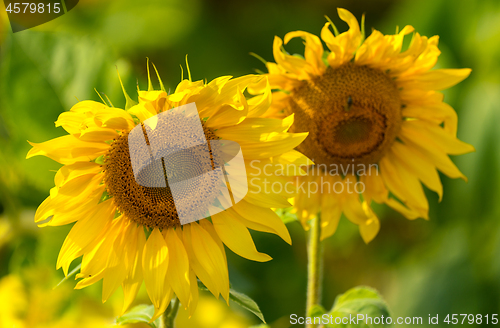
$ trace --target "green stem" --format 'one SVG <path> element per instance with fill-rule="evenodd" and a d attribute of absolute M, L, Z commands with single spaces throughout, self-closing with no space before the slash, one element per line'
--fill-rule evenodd
<path fill-rule="evenodd" d="M 316 305 L 320 304 L 321 300 L 323 268 L 323 244 L 320 240 L 321 230 L 320 221 L 320 217 L 318 216 L 310 221 L 310 229 L 307 236 L 308 270 L 307 296 L 306 311 L 306 316 L 309 316 L 311 309 Z M 308 328 L 312 328 L 316 325 L 311 324 L 306 326 Z"/>
<path fill-rule="evenodd" d="M 174 328 L 174 323 L 179 307 L 179 303 L 180 305 L 178 298 L 174 296 L 174 298 L 169 305 L 165 311 L 162 315 L 160 321 L 160 328 Z"/>

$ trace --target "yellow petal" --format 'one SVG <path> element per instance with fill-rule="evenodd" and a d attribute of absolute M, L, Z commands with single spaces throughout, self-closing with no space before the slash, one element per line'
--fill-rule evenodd
<path fill-rule="evenodd" d="M 62 126 L 69 134 L 78 134 L 81 132 L 82 124 L 87 117 L 84 113 L 81 113 L 69 111 L 70 112 L 64 112 L 59 115 L 58 119 L 55 123 L 56 127 Z"/>
<path fill-rule="evenodd" d="M 252 118 L 253 117 L 257 118 L 263 115 L 269 108 L 272 102 L 272 93 L 268 78 L 264 80 L 266 83 L 263 94 L 251 98 L 247 100 L 248 106 L 248 117 Z"/>
<path fill-rule="evenodd" d="M 75 201 L 74 197 L 80 197 L 85 199 L 98 185 L 102 181 L 103 177 L 103 172 L 98 174 L 91 174 L 83 175 L 67 182 L 57 189 L 57 193 L 54 192 L 54 198 L 60 198 L 69 201 L 73 204 L 77 206 L 82 203 Z M 70 198 L 73 197 L 73 199 Z"/>
<path fill-rule="evenodd" d="M 344 190 L 344 200 L 342 204 L 342 208 L 345 215 L 349 220 L 359 226 L 365 223 L 368 219 L 366 213 L 363 208 L 362 203 L 359 196 L 356 192 L 348 193 Z M 343 189 L 347 191 L 347 188 Z M 352 191 L 352 184 L 351 189 Z"/>
<path fill-rule="evenodd" d="M 456 113 L 451 106 L 443 102 L 439 102 L 431 105 L 409 105 L 403 109 L 402 113 L 404 117 L 415 118 L 426 121 L 434 123 L 435 125 L 439 125 L 444 122 L 444 131 L 451 135 L 452 137 L 456 137 L 457 129 L 458 118 Z"/>
<path fill-rule="evenodd" d="M 469 76 L 471 69 L 439 69 L 437 70 L 429 71 L 418 76 L 412 76 L 408 77 L 408 81 L 402 78 L 399 82 L 402 87 L 411 87 L 424 89 L 431 90 L 443 90 L 451 87 L 457 84 Z"/>
<path fill-rule="evenodd" d="M 55 207 L 52 212 L 43 214 L 42 218 L 48 214 L 53 216 L 49 221 L 42 223 L 37 224 L 39 227 L 52 226 L 59 226 L 68 224 L 87 217 L 91 216 L 95 210 L 95 206 L 97 206 L 100 200 L 105 189 L 105 185 L 101 185 L 89 194 L 88 198 L 79 205 L 75 201 L 74 206 L 64 206 L 65 200 L 61 200 L 58 203 L 63 205 L 54 205 L 57 203 L 52 203 L 52 206 L 56 206 Z"/>
<path fill-rule="evenodd" d="M 94 162 L 79 162 L 61 167 L 56 174 L 55 179 L 55 184 L 60 187 L 66 183 L 78 177 L 89 174 L 93 174 L 94 175 L 102 171 L 102 166 Z"/>
<path fill-rule="evenodd" d="M 277 35 L 274 39 L 273 48 L 273 53 L 276 63 L 282 67 L 287 71 L 295 75 L 299 79 L 306 79 L 309 77 L 308 72 L 312 72 L 310 66 L 307 61 L 301 58 L 284 53 L 282 49 L 283 41 Z"/>
<path fill-rule="evenodd" d="M 81 289 L 89 286 L 100 281 L 104 277 L 105 271 L 105 264 L 108 259 L 109 251 L 106 255 L 103 250 L 107 250 L 111 247 L 110 242 L 111 238 L 105 238 L 109 236 L 103 236 L 105 237 L 95 242 L 87 247 L 84 253 L 82 260 L 82 269 L 84 264 L 87 267 L 85 272 L 81 271 L 77 273 L 75 279 L 82 279 L 76 284 L 75 289 Z M 89 268 L 89 264 L 93 265 Z"/>
<path fill-rule="evenodd" d="M 147 292 L 155 308 L 155 312 L 151 321 L 153 321 L 161 315 L 165 311 L 169 304 L 170 300 L 169 295 L 171 292 L 170 286 L 166 283 L 165 278 L 167 273 L 169 258 L 169 250 L 163 237 L 158 228 L 154 228 L 146 242 L 144 248 L 142 263 L 143 274 Z"/>
<path fill-rule="evenodd" d="M 305 58 L 307 62 L 311 65 L 314 71 L 315 75 L 319 75 L 323 73 L 326 68 L 322 58 L 324 50 L 321 41 L 317 36 L 307 32 L 301 31 L 296 31 L 287 33 L 284 38 L 284 43 L 286 44 L 293 38 L 300 37 L 305 40 Z"/>
<path fill-rule="evenodd" d="M 308 133 L 295 133 L 291 134 L 278 135 L 274 138 L 272 138 L 276 140 L 256 143 L 249 143 L 241 144 L 243 155 L 245 159 L 259 159 L 272 157 L 280 155 L 291 150 L 296 147 L 307 137 Z"/>
<path fill-rule="evenodd" d="M 424 121 L 416 120 L 412 120 L 408 121 L 404 121 L 402 125 L 400 134 L 403 135 L 407 138 L 411 138 L 415 140 L 430 140 L 440 147 L 446 154 L 459 155 L 475 151 L 473 146 L 461 141 L 455 137 L 444 131 L 444 129 L 439 126 Z"/>
<path fill-rule="evenodd" d="M 420 134 L 416 139 L 411 133 L 411 131 L 402 128 L 401 132 L 399 136 L 407 146 L 411 149 L 417 149 L 421 152 L 442 172 L 451 178 L 461 178 L 467 182 L 467 179 L 458 169 L 453 163 L 443 149 L 438 145 L 432 139 L 428 138 L 423 134 Z"/>
<path fill-rule="evenodd" d="M 412 151 L 407 147 L 401 143 L 395 142 L 392 147 L 391 151 L 397 159 L 419 178 L 428 188 L 438 193 L 440 201 L 442 198 L 443 188 L 438 174 L 433 164 L 421 153 Z"/>
<path fill-rule="evenodd" d="M 308 231 L 310 227 L 309 226 L 308 221 L 316 217 L 319 212 L 321 208 L 321 198 L 309 192 L 309 186 L 318 184 L 318 177 L 314 175 L 308 175 L 304 176 L 297 177 L 297 181 L 299 192 L 294 200 L 294 206 L 297 210 L 297 216 L 305 230 Z M 333 180 L 330 182 L 335 182 L 338 178 L 337 176 L 323 176 L 320 178 L 325 178 L 328 180 Z"/>
<path fill-rule="evenodd" d="M 202 255 L 196 255 L 196 254 L 193 248 L 193 240 L 191 232 L 191 223 L 182 229 L 176 229 L 177 234 L 182 234 L 182 239 L 184 243 L 185 249 L 189 257 L 190 266 L 203 284 L 204 284 L 213 295 L 218 298 L 220 294 L 218 284 L 216 283 L 217 279 L 216 273 L 212 265 L 206 262 L 202 262 L 198 260 L 198 256 L 199 256 L 203 259 Z"/>
<path fill-rule="evenodd" d="M 103 142 L 89 142 L 80 140 L 72 135 L 65 135 L 67 136 L 58 137 L 42 143 L 33 143 L 29 142 L 33 147 L 28 153 L 26 158 L 29 158 L 40 155 L 46 156 L 62 164 L 72 164 L 78 161 L 88 161 L 96 158 L 105 152 L 109 147 L 109 145 Z M 80 149 L 83 152 L 79 153 Z"/>
<path fill-rule="evenodd" d="M 380 173 L 377 168 L 370 166 L 368 172 L 367 170 L 366 175 L 360 177 L 360 182 L 364 183 L 365 189 L 363 196 L 368 203 L 369 203 L 373 200 L 378 203 L 382 203 L 386 201 L 389 195 L 387 188 L 385 186 Z"/>
<path fill-rule="evenodd" d="M 267 193 L 263 192 L 265 190 L 261 188 L 254 189 L 254 187 L 258 186 L 256 182 L 257 180 L 252 181 L 250 178 L 249 183 L 249 191 L 245 197 L 244 200 L 252 204 L 259 206 L 271 208 L 286 208 L 291 206 L 287 199 L 281 195 L 275 194 L 268 191 Z M 251 187 L 254 190 L 250 190 Z"/>
<path fill-rule="evenodd" d="M 278 235 L 286 242 L 291 245 L 292 241 L 288 231 L 285 225 L 277 214 L 269 208 L 265 208 L 253 205 L 243 200 L 228 210 L 235 211 L 240 215 L 239 219 L 249 228 L 254 230 L 272 233 Z"/>
<path fill-rule="evenodd" d="M 334 37 L 329 28 L 330 23 L 325 24 L 320 35 L 331 51 L 327 58 L 330 66 L 334 68 L 339 66 L 349 61 L 353 58 L 354 54 L 358 48 L 361 41 L 361 34 L 359 25 L 357 19 L 348 11 L 342 8 L 338 8 L 339 17 L 349 25 L 349 30 Z"/>
<path fill-rule="evenodd" d="M 197 307 L 199 297 L 199 293 L 198 282 L 196 276 L 196 275 L 193 270 L 190 270 L 189 274 L 190 284 L 190 290 L 191 288 L 190 295 L 191 297 L 189 303 L 189 318 L 191 318 L 193 314 L 194 314 Z"/>
<path fill-rule="evenodd" d="M 110 223 L 114 216 L 115 208 L 111 200 L 100 203 L 95 209 L 95 214 L 77 222 L 73 227 L 67 236 L 61 248 L 57 261 L 57 269 L 63 267 L 64 274 L 67 275 L 69 267 L 72 261 L 83 254 L 84 249 L 96 240 L 106 228 L 109 222 Z"/>
<path fill-rule="evenodd" d="M 136 223 L 132 223 L 122 215 L 120 217 L 115 219 L 116 222 L 121 221 L 121 222 L 112 228 L 116 233 L 116 237 L 109 251 L 109 258 L 106 264 L 103 278 L 102 299 L 102 303 L 106 302 L 109 298 L 123 282 L 127 274 L 127 269 L 125 265 L 125 256 L 124 252 L 127 244 L 131 242 L 131 230 L 127 229 L 127 226 Z"/>
<path fill-rule="evenodd" d="M 117 108 L 103 108 L 98 111 L 95 116 L 95 120 L 100 123 L 102 127 L 104 127 L 112 129 L 129 131 L 133 129 L 135 126 L 134 122 L 132 118 L 127 111 Z"/>
<path fill-rule="evenodd" d="M 129 113 L 135 116 L 142 122 L 143 122 L 152 117 L 156 115 L 156 113 L 153 108 L 152 106 L 148 106 L 145 104 L 137 104 L 129 109 L 128 112 Z"/>
<path fill-rule="evenodd" d="M 248 108 L 245 101 L 245 106 L 241 106 L 241 107 L 230 104 L 221 106 L 213 115 L 209 117 L 205 124 L 208 127 L 216 129 L 221 128 L 227 126 L 232 126 L 238 124 L 244 120 L 248 112 Z"/>
<path fill-rule="evenodd" d="M 124 300 L 122 314 L 125 313 L 134 300 L 142 284 L 143 279 L 142 266 L 142 254 L 146 241 L 144 232 L 142 226 L 135 226 L 135 224 L 130 224 L 129 228 L 131 231 L 131 240 L 126 244 L 125 251 L 125 255 L 126 277 L 122 284 L 122 288 L 124 293 Z"/>
<path fill-rule="evenodd" d="M 323 240 L 333 235 L 337 228 L 341 217 L 342 211 L 340 204 L 335 196 L 337 196 L 325 193 L 321 195 L 322 199 L 321 222 L 321 235 L 320 239 Z"/>
<path fill-rule="evenodd" d="M 235 215 L 231 215 L 228 211 L 224 211 L 212 216 L 212 220 L 214 227 L 222 241 L 227 247 L 237 254 L 241 256 L 255 261 L 262 262 L 268 261 L 272 259 L 269 255 L 257 251 L 251 236 L 244 224 Z"/>
<path fill-rule="evenodd" d="M 70 110 L 72 112 L 78 113 L 93 114 L 100 110 L 104 110 L 110 107 L 102 103 L 94 101 L 88 100 L 84 100 L 86 101 L 81 101 L 74 105 Z"/>
<path fill-rule="evenodd" d="M 92 127 L 94 128 L 88 128 L 82 131 L 79 137 L 80 140 L 94 142 L 102 142 L 112 140 L 118 137 L 119 135 L 115 130 L 111 129 L 105 129 L 97 127 Z"/>
<path fill-rule="evenodd" d="M 217 103 L 222 103 L 226 102 L 231 99 L 234 99 L 235 95 L 239 95 L 239 93 L 243 93 L 249 85 L 257 84 L 266 77 L 262 75 L 246 75 L 240 77 L 229 80 L 222 84 L 220 90 L 219 94 L 214 101 Z M 224 82 L 224 79 L 221 80 Z"/>
<path fill-rule="evenodd" d="M 393 198 L 389 198 L 384 202 L 390 207 L 404 215 L 407 219 L 412 220 L 416 219 L 420 217 L 420 214 L 416 211 L 408 208 Z"/>
<path fill-rule="evenodd" d="M 226 301 L 229 305 L 229 279 L 227 267 L 227 260 L 224 246 L 213 226 L 211 222 L 207 220 L 200 220 L 199 223 L 202 228 L 207 232 L 208 232 L 219 248 L 221 254 L 222 254 L 224 261 L 224 265 L 222 266 L 225 270 L 222 270 L 223 278 L 223 282 L 220 287 L 222 288 L 220 292 L 222 296 Z"/>
<path fill-rule="evenodd" d="M 196 258 L 203 268 L 211 277 L 216 285 L 219 292 L 222 292 L 228 288 L 229 283 L 227 279 L 227 264 L 223 255 L 220 251 L 219 247 L 211 235 L 197 223 L 190 223 L 188 229 L 191 229 L 191 239 L 192 245 Z"/>
<path fill-rule="evenodd" d="M 284 119 L 258 118 L 247 118 L 239 124 L 228 127 L 224 127 L 215 131 L 216 135 L 223 139 L 237 141 L 251 141 L 256 142 L 268 140 L 268 138 L 278 133 L 282 133 L 287 131 L 293 123 L 293 115 L 291 115 Z"/>
<path fill-rule="evenodd" d="M 166 229 L 165 239 L 169 252 L 169 263 L 167 273 L 167 278 L 173 290 L 184 307 L 187 308 L 189 304 L 190 294 L 189 265 L 189 260 L 183 244 L 175 232 L 173 228 Z"/>
<path fill-rule="evenodd" d="M 139 103 L 146 102 L 153 102 L 158 100 L 162 98 L 166 98 L 168 94 L 164 91 L 160 90 L 154 90 L 152 91 L 139 91 L 138 94 Z"/>
<path fill-rule="evenodd" d="M 381 174 L 387 188 L 409 208 L 419 213 L 420 217 L 428 219 L 428 203 L 421 184 L 417 178 L 401 165 L 399 165 L 397 160 L 392 153 L 389 153 L 381 159 L 380 164 Z"/>
<path fill-rule="evenodd" d="M 285 165 L 286 169 L 286 175 L 292 175 L 296 176 L 306 174 L 306 168 L 314 164 L 315 163 L 301 153 L 295 150 L 290 151 L 280 155 L 273 158 L 273 160 L 280 164 Z"/>
<path fill-rule="evenodd" d="M 359 226 L 360 233 L 365 243 L 369 243 L 378 233 L 380 229 L 380 223 L 378 219 L 367 202 L 363 202 L 363 208 L 368 219 L 364 223 Z"/>

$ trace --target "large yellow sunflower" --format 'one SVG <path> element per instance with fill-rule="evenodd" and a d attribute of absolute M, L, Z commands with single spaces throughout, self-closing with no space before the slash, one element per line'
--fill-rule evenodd
<path fill-rule="evenodd" d="M 361 235 L 365 242 L 372 240 L 378 232 L 380 224 L 370 205 L 372 201 L 389 205 L 409 219 L 422 218 L 428 219 L 428 202 L 421 183 L 442 196 L 442 186 L 437 170 L 452 178 L 466 178 L 447 156 L 473 152 L 473 147 L 457 139 L 457 116 L 453 108 L 443 102 L 443 94 L 439 92 L 460 82 L 470 74 L 471 69 L 433 69 L 439 56 L 438 35 L 428 38 L 415 32 L 413 27 L 407 26 L 394 35 L 384 35 L 375 29 L 365 40 L 363 22 L 361 30 L 355 17 L 346 9 L 338 9 L 339 17 L 349 25 L 349 31 L 339 34 L 333 23 L 326 23 L 321 32 L 321 38 L 329 50 L 325 50 L 319 37 L 304 31 L 289 32 L 283 40 L 286 45 L 292 38 L 301 37 L 305 42 L 305 56 L 291 55 L 284 50 L 282 38 L 274 37 L 273 52 L 276 63 L 267 63 L 269 82 L 274 91 L 272 108 L 266 115 L 273 117 L 295 113 L 295 122 L 290 131 L 311 133 L 297 149 L 316 162 L 307 176 L 299 177 L 300 193 L 294 201 L 299 218 L 307 229 L 307 221 L 321 212 L 321 239 L 327 238 L 335 232 L 342 213 L 359 227 Z M 404 36 L 413 33 L 411 42 L 406 50 L 402 50 Z"/>
<path fill-rule="evenodd" d="M 270 163 L 283 164 L 307 164 L 309 159 L 293 149 L 306 138 L 307 133 L 287 133 L 293 121 L 293 116 L 284 120 L 259 117 L 268 110 L 271 101 L 270 85 L 264 94 L 247 99 L 243 94 L 250 85 L 267 82 L 264 76 L 250 75 L 233 79 L 229 76 L 220 77 L 210 82 L 183 80 L 169 96 L 164 90 L 154 91 L 150 84 L 147 91 L 139 91 L 138 103 L 134 105 L 128 95 L 126 109 L 115 108 L 99 102 L 83 101 L 59 116 L 55 126 L 62 126 L 69 134 L 41 143 L 31 143 L 32 147 L 27 157 L 43 155 L 63 164 L 55 176 L 55 187 L 51 189 L 50 195 L 37 209 L 35 220 L 41 226 L 58 226 L 76 222 L 62 245 L 57 264 L 67 276 L 71 262 L 83 255 L 77 288 L 88 286 L 103 279 L 103 302 L 121 285 L 124 293 L 124 310 L 130 305 L 143 281 L 155 309 L 154 320 L 166 309 L 175 294 L 185 308 L 194 311 L 198 297 L 198 279 L 216 296 L 221 295 L 227 302 L 229 295 L 229 280 L 224 245 L 240 256 L 257 261 L 269 261 L 271 256 L 258 252 L 247 228 L 277 234 L 288 243 L 292 242 L 284 224 L 271 208 L 289 206 L 287 199 L 293 191 L 289 188 L 274 192 L 261 192 L 261 183 L 277 180 L 281 182 L 294 177 L 269 175 L 260 180 L 261 167 Z M 248 179 L 253 179 L 244 198 L 234 206 L 200 221 L 181 225 L 169 187 L 144 187 L 135 181 L 127 137 L 136 126 L 145 130 L 145 122 L 169 110 L 195 102 L 206 140 L 235 140 L 241 147 Z M 198 188 L 213 189 L 213 182 L 208 180 L 195 186 L 188 186 L 184 202 L 194 207 L 204 200 L 190 198 L 189 192 Z M 161 135 L 155 135 L 157 139 L 167 142 Z"/>

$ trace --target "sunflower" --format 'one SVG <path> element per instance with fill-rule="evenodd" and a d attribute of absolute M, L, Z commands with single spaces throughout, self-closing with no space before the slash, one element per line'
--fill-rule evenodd
<path fill-rule="evenodd" d="M 474 151 L 473 147 L 457 139 L 457 116 L 453 108 L 443 101 L 443 94 L 439 92 L 460 82 L 470 74 L 471 69 L 433 69 L 439 56 L 438 35 L 428 38 L 415 32 L 413 27 L 406 26 L 394 35 L 384 35 L 375 29 L 366 40 L 364 36 L 364 18 L 360 27 L 355 17 L 346 9 L 338 9 L 339 17 L 349 25 L 349 31 L 340 34 L 332 22 L 327 22 L 321 30 L 321 38 L 304 31 L 289 32 L 284 39 L 285 44 L 296 37 L 304 39 L 305 49 L 304 56 L 288 54 L 283 47 L 283 40 L 275 36 L 273 47 L 275 63 L 267 62 L 269 82 L 274 90 L 273 103 L 267 117 L 295 114 L 295 122 L 290 131 L 311 133 L 297 149 L 313 160 L 316 165 L 309 167 L 309 174 L 298 178 L 300 193 L 293 201 L 302 224 L 308 230 L 308 221 L 321 211 L 321 239 L 327 238 L 335 232 L 342 214 L 359 226 L 360 233 L 365 242 L 373 240 L 381 224 L 371 208 L 372 201 L 386 204 L 409 219 L 428 218 L 428 202 L 421 183 L 438 194 L 440 201 L 443 192 L 438 170 L 449 177 L 466 179 L 448 157 Z M 410 33 L 414 33 L 408 47 L 403 51 L 403 38 Z M 322 40 L 328 49 L 324 49 Z"/>
<path fill-rule="evenodd" d="M 69 134 L 41 143 L 33 143 L 27 157 L 44 155 L 64 165 L 55 174 L 55 186 L 36 211 L 35 220 L 40 226 L 59 226 L 76 222 L 63 243 L 57 262 L 57 268 L 62 268 L 66 276 L 73 260 L 82 256 L 81 269 L 75 278 L 81 278 L 75 288 L 82 288 L 103 280 L 102 299 L 104 303 L 121 284 L 124 294 L 124 311 L 130 306 L 143 282 L 155 309 L 152 321 L 165 311 L 174 295 L 192 313 L 196 307 L 198 296 L 198 279 L 216 296 L 229 300 L 229 280 L 224 244 L 236 254 L 251 260 L 263 262 L 272 259 L 269 255 L 257 251 L 248 228 L 276 234 L 289 244 L 291 239 L 285 226 L 271 208 L 291 206 L 287 200 L 294 191 L 290 188 L 275 192 L 262 190 L 262 183 L 292 181 L 293 177 L 285 172 L 279 176 L 262 174 L 279 164 L 306 164 L 311 162 L 294 148 L 305 139 L 307 133 L 287 133 L 293 121 L 293 115 L 285 119 L 260 118 L 270 105 L 272 94 L 265 76 L 249 75 L 233 79 L 226 75 L 208 83 L 192 80 L 182 80 L 172 94 L 167 94 L 160 79 L 161 90 L 154 90 L 149 79 L 148 91 L 138 91 L 138 103 L 134 103 L 124 90 L 127 101 L 125 109 L 108 106 L 105 102 L 81 101 L 59 116 L 55 126 L 62 126 Z M 195 102 L 206 141 L 226 140 L 238 143 L 241 147 L 245 165 L 238 167 L 246 173 L 245 179 L 253 180 L 243 198 L 233 206 L 196 222 L 181 224 L 169 185 L 161 187 L 145 186 L 137 182 L 131 162 L 132 148 L 128 147 L 133 131 L 145 131 L 157 117 L 179 107 Z M 210 179 L 201 179 L 197 185 L 187 184 L 183 205 L 197 207 L 205 200 L 188 196 L 203 187 L 210 194 L 218 190 Z M 267 84 L 267 92 L 247 99 L 244 94 L 248 87 L 260 83 Z M 161 129 L 155 138 L 164 142 L 169 142 Z M 197 164 L 183 162 L 179 166 L 186 167 Z M 163 170 L 156 178 L 165 179 Z M 232 191 L 239 188 L 231 184 Z"/>

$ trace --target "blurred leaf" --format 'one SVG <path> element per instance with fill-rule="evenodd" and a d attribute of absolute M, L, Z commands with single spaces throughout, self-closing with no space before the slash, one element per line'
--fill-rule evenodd
<path fill-rule="evenodd" d="M 279 209 L 275 209 L 275 213 L 281 218 L 282 222 L 286 224 L 295 221 L 299 220 L 298 219 L 295 213 L 291 213 L 291 209 L 293 208 L 288 208 L 282 209 L 284 208 L 277 208 Z"/>
<path fill-rule="evenodd" d="M 335 318 L 339 317 L 340 318 L 352 316 L 355 317 L 359 314 L 363 314 L 367 317 L 373 318 L 382 316 L 386 317 L 390 316 L 387 304 L 378 293 L 377 291 L 369 287 L 360 286 L 352 289 L 341 295 L 337 296 L 333 308 L 330 313 L 333 318 L 333 322 L 335 322 Z M 349 323 L 345 324 L 339 324 L 327 325 L 327 327 L 357 328 L 368 327 L 387 327 L 391 325 L 375 324 L 366 324 L 363 319 L 363 323 L 353 325 Z"/>
<path fill-rule="evenodd" d="M 246 310 L 251 312 L 257 316 L 263 323 L 267 323 L 266 322 L 260 309 L 256 302 L 246 295 L 242 293 L 238 292 L 233 289 L 230 289 L 230 293 L 229 297 L 231 301 L 237 304 Z M 209 291 L 200 281 L 198 287 L 202 291 Z"/>
<path fill-rule="evenodd" d="M 56 129 L 54 124 L 59 114 L 70 109 L 78 100 L 96 99 L 94 88 L 104 92 L 115 102 L 122 103 L 123 99 L 116 71 L 117 65 L 124 82 L 130 90 L 135 90 L 135 83 L 130 78 L 130 65 L 123 60 L 118 61 L 107 45 L 86 37 L 78 37 L 65 33 L 45 33 L 28 30 L 22 33 L 9 36 L 2 48 L 2 60 L 0 64 L 0 97 L 2 101 L 0 108 L 2 124 L 0 138 L 1 156 L 5 158 L 8 174 L 0 173 L 0 188 L 19 198 L 33 201 L 30 206 L 40 201 L 53 183 L 53 172 L 61 166 L 48 158 L 37 157 L 29 160 L 24 159 L 30 147 L 27 141 L 41 142 L 65 134 L 61 128 Z M 9 204 L 8 200 L 3 201 Z"/>
<path fill-rule="evenodd" d="M 154 305 L 149 305 L 141 304 L 133 308 L 128 312 L 122 316 L 116 319 L 116 324 L 123 325 L 137 323 L 145 323 L 149 324 L 152 328 L 157 328 L 159 323 L 159 319 L 158 319 L 152 323 L 149 322 L 154 314 Z"/>
<path fill-rule="evenodd" d="M 308 314 L 308 316 L 313 317 L 319 317 L 328 312 L 320 305 L 314 305 L 310 310 Z"/>
<path fill-rule="evenodd" d="M 81 267 L 81 263 L 78 265 L 65 277 L 54 287 L 56 288 L 60 286 L 60 285 L 71 277 L 76 274 Z"/>

